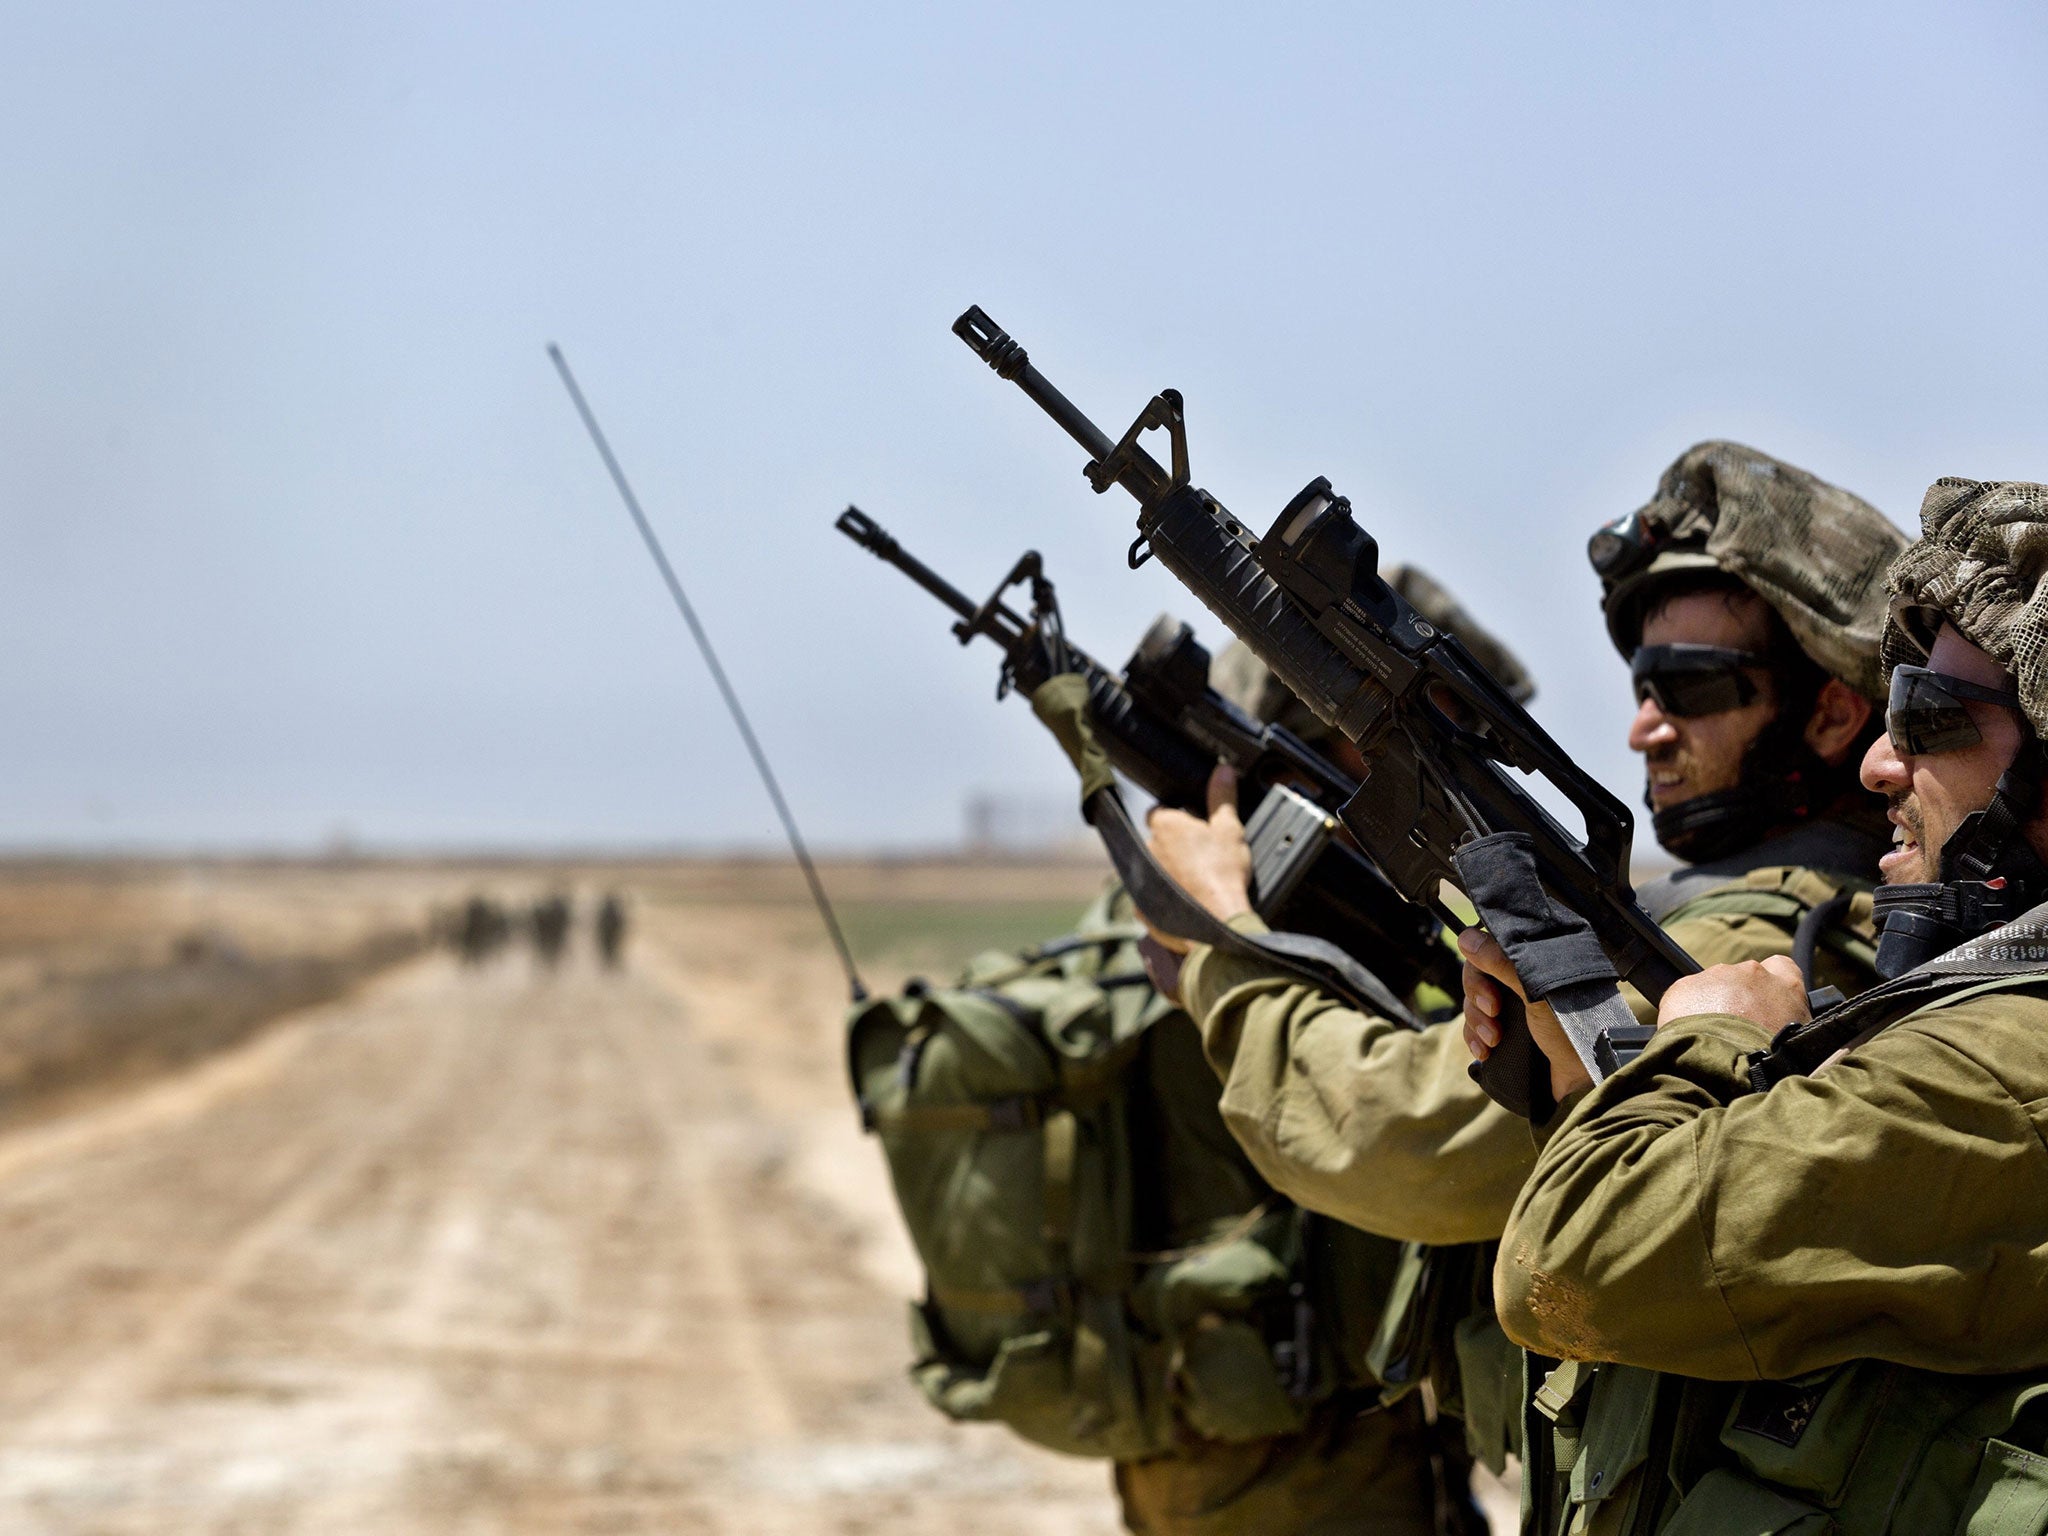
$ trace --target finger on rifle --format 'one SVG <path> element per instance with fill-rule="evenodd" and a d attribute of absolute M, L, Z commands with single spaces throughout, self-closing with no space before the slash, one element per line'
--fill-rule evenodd
<path fill-rule="evenodd" d="M 1458 948 L 1466 961 L 1488 976 L 1510 988 L 1516 995 L 1526 998 L 1519 977 L 1504 950 L 1490 935 L 1477 927 L 1464 930 L 1458 937 Z"/>
<path fill-rule="evenodd" d="M 1226 763 L 1218 762 L 1209 777 L 1207 788 L 1209 818 L 1213 824 L 1222 821 L 1226 815 L 1233 824 L 1237 819 L 1237 798 L 1238 776 L 1235 770 Z"/>
<path fill-rule="evenodd" d="M 1482 1062 L 1501 1039 L 1501 1028 L 1499 1022 L 1500 996 L 1497 984 L 1468 963 L 1463 967 L 1462 984 L 1464 998 L 1463 1031 L 1468 1050 Z"/>
<path fill-rule="evenodd" d="M 1461 983 L 1465 1000 L 1480 1014 L 1490 1019 L 1498 1017 L 1500 1012 L 1500 985 L 1468 962 L 1463 966 Z"/>
<path fill-rule="evenodd" d="M 1462 1030 L 1464 1040 L 1470 1054 L 1475 1060 L 1483 1062 L 1490 1056 L 1492 1047 L 1483 1034 L 1479 1031 L 1478 1024 L 1473 1015 L 1468 1011 L 1464 1018 Z"/>

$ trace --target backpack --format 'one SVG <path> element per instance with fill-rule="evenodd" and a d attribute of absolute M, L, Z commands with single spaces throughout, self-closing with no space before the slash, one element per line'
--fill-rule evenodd
<path fill-rule="evenodd" d="M 1052 1450 L 1123 1461 L 1169 1453 L 1192 1439 L 1250 1442 L 1302 1429 L 1311 1408 L 1345 1386 L 1373 1384 L 1365 1359 L 1400 1247 L 1301 1211 L 1268 1189 L 1231 1138 L 1216 1107 L 1220 1091 L 1191 1020 L 1152 989 L 1136 949 L 1142 928 L 1110 920 L 1117 908 L 1105 897 L 1073 936 L 1022 953 L 981 955 L 951 989 L 912 983 L 899 995 L 855 1005 L 848 1022 L 849 1069 L 865 1127 L 877 1135 L 928 1286 L 911 1310 L 915 1384 L 936 1409 L 956 1420 L 995 1421 Z"/>

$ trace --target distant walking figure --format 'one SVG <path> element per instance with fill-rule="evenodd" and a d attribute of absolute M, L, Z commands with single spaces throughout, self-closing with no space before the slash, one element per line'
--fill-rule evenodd
<path fill-rule="evenodd" d="M 555 893 L 535 902 L 530 917 L 531 931 L 538 956 L 545 966 L 552 968 L 559 963 L 565 948 L 571 919 L 570 903 L 565 895 Z"/>
<path fill-rule="evenodd" d="M 623 903 L 616 893 L 606 893 L 595 920 L 596 936 L 603 963 L 607 969 L 618 969 L 622 962 L 622 950 L 627 928 L 627 919 Z"/>
<path fill-rule="evenodd" d="M 481 964 L 505 937 L 506 918 L 496 904 L 479 893 L 468 898 L 456 926 L 456 943 L 464 963 L 471 966 Z"/>

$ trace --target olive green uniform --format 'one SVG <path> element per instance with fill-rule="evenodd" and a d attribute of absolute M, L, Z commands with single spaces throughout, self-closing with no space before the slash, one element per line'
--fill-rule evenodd
<path fill-rule="evenodd" d="M 1583 1095 L 1545 1147 L 1504 1236 L 1495 1288 L 1502 1324 L 1531 1350 L 1566 1362 L 1534 1385 L 1536 1410 L 1556 1424 L 1524 1505 L 1539 1532 L 1732 1531 L 1710 1519 L 1714 1506 L 1767 1510 L 1775 1522 L 1744 1529 L 2032 1536 L 2048 1528 L 2048 1441 L 2039 1416 L 2048 1396 L 2048 976 L 1954 990 L 1871 1035 L 1815 1072 L 1755 1093 L 1749 1069 L 1770 1038 L 1747 1019 L 1707 1014 L 1670 1023 L 1634 1065 Z"/>
<path fill-rule="evenodd" d="M 1446 1434 L 1426 1422 L 1417 1400 L 1382 1407 L 1373 1389 L 1350 1389 L 1314 1407 L 1299 1432 L 1252 1440 L 1213 1440 L 1183 1433 L 1172 1454 L 1117 1463 L 1114 1482 L 1126 1526 L 1147 1536 L 1438 1536 L 1446 1481 L 1463 1482 L 1463 1462 Z M 1151 1026 L 1154 1077 L 1188 1083 L 1187 1091 L 1158 1093 L 1157 1119 L 1134 1130 L 1154 1145 L 1133 1149 L 1142 1163 L 1155 1163 L 1169 1175 L 1147 1181 L 1164 1193 L 1153 1236 L 1166 1249 L 1194 1248 L 1268 1193 L 1196 1086 L 1209 1078 L 1200 1058 L 1199 1038 L 1185 1012 L 1175 1010 Z M 1238 1160 L 1242 1174 L 1227 1187 L 1214 1182 L 1198 1188 L 1173 1178 L 1176 1143 L 1199 1143 L 1211 1167 Z M 1384 1301 L 1384 1266 L 1371 1269 L 1365 1280 L 1375 1293 L 1345 1297 L 1337 1327 L 1368 1334 Z M 1085 931 L 1130 918 L 1129 900 L 1119 890 L 1093 906 L 1080 924 Z"/>
<path fill-rule="evenodd" d="M 1420 1031 L 1339 1004 L 1313 988 L 1204 947 L 1192 955 L 1180 975 L 1183 1002 L 1202 1027 L 1209 1061 L 1223 1078 L 1222 1116 L 1264 1178 L 1293 1200 L 1368 1230 L 1434 1246 L 1497 1239 L 1537 1157 L 1531 1127 L 1487 1098 L 1474 1083 L 1459 1022 L 1438 1023 Z M 1644 896 L 1681 946 L 1705 965 L 1791 954 L 1799 921 L 1845 886 L 1845 875 L 1770 863 L 1744 871 L 1727 863 L 1704 870 L 1683 869 L 1645 889 Z M 1464 1418 L 1471 1454 L 1497 1473 L 1524 1447 L 1522 1360 L 1490 1316 L 1483 1278 L 1472 1297 L 1444 1297 L 1457 1375 L 1437 1383 Z M 1865 834 L 1837 824 L 1819 823 L 1758 845 L 1756 859 L 1801 855 L 1834 870 L 1873 869 L 1879 850 Z M 1816 952 L 1817 978 L 1853 994 L 1869 984 L 1870 908 L 1865 893 Z M 1233 926 L 1255 927 L 1257 918 L 1241 917 Z M 1647 1022 L 1652 1012 L 1630 992 Z"/>
<path fill-rule="evenodd" d="M 1536 1157 L 1529 1126 L 1492 1102 L 1469 1077 L 1470 1056 L 1455 1020 L 1418 1031 L 1346 1006 L 1294 978 L 1202 945 L 1193 952 L 1180 974 L 1182 1002 L 1201 1028 L 1208 1058 L 1223 1080 L 1222 1117 L 1265 1179 L 1292 1200 L 1369 1231 L 1434 1245 L 1497 1238 Z M 1673 938 L 1704 965 L 1790 954 L 1798 915 L 1841 888 L 1843 875 L 1777 867 L 1775 838 L 1754 850 L 1754 866 L 1745 877 L 1719 866 L 1703 889 L 1679 876 L 1666 921 Z M 1826 823 L 1798 835 L 1798 848 L 1827 870 L 1872 872 L 1881 848 L 1860 832 Z M 1868 983 L 1868 971 L 1835 949 L 1822 948 L 1818 978 L 1853 993 Z M 1869 923 L 1866 896 L 1848 926 Z M 1257 932 L 1259 919 L 1245 915 L 1232 926 Z"/>
<path fill-rule="evenodd" d="M 2029 993 L 1995 993 L 1929 1007 L 1884 1030 L 1816 1075 L 1752 1093 L 1746 1058 L 1770 1042 L 1754 1023 L 1710 1014 L 1668 1024 L 1635 1065 L 1588 1092 L 1547 1144 L 1510 1220 L 1496 1279 L 1499 1311 L 1508 1331 L 1536 1351 L 1579 1359 L 1614 1360 L 1716 1380 L 1780 1379 L 1866 1356 L 1942 1371 L 2048 1367 L 2048 987 Z"/>

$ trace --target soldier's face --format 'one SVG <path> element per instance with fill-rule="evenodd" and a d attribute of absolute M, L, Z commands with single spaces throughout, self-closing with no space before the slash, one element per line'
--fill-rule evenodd
<path fill-rule="evenodd" d="M 1889 818 L 1894 826 L 1894 848 L 1879 861 L 1882 878 L 1888 885 L 1937 881 L 1941 849 L 1965 818 L 1990 804 L 1998 780 L 2019 749 L 2025 727 L 2015 711 L 1973 700 L 1961 700 L 1982 737 L 1977 743 L 1953 750 L 1918 755 L 1899 751 L 1888 735 L 1879 735 L 1864 758 L 1860 775 L 1866 788 L 1887 798 Z M 1944 624 L 1929 655 L 1928 666 L 1935 672 L 1990 688 L 2011 688 L 2012 677 L 1991 657 Z"/>
<path fill-rule="evenodd" d="M 1743 756 L 1773 717 L 1777 700 L 1767 671 L 1753 669 L 1759 692 L 1748 704 L 1706 715 L 1678 716 L 1665 713 L 1652 697 L 1642 700 L 1628 733 L 1628 745 L 1645 756 L 1651 807 L 1661 811 L 1702 795 L 1735 788 L 1740 780 Z M 1678 596 L 1645 618 L 1642 645 L 1694 644 L 1763 653 L 1770 643 L 1769 606 L 1755 593 L 1707 591 Z"/>

